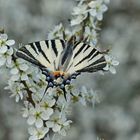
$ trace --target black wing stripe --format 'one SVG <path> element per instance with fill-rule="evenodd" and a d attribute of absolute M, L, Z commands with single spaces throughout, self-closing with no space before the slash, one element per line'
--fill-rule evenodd
<path fill-rule="evenodd" d="M 45 67 L 41 64 L 40 64 L 38 60 L 30 58 L 27 54 L 26 56 L 23 52 L 18 51 L 17 53 L 16 51 L 16 55 L 21 58 L 27 61 L 40 67 Z"/>
<path fill-rule="evenodd" d="M 78 72 L 95 72 L 100 70 L 104 70 L 102 69 L 106 66 L 106 62 L 100 62 L 102 63 L 98 63 L 98 64 L 91 67 L 86 67 L 82 69 L 77 71 Z"/>
<path fill-rule="evenodd" d="M 74 58 L 80 53 L 81 53 L 84 48 L 86 45 L 87 44 L 84 44 L 80 47 L 78 48 L 80 48 L 76 53 L 74 56 Z"/>
<path fill-rule="evenodd" d="M 80 61 L 73 67 L 75 67 L 81 63 L 85 60 L 90 58 L 96 50 L 94 48 L 89 54 Z"/>
<path fill-rule="evenodd" d="M 92 68 L 88 69 L 88 72 L 96 72 L 100 70 L 104 70 L 103 69 L 105 66 L 105 64 L 101 64 L 97 66 L 95 66 Z"/>
<path fill-rule="evenodd" d="M 78 42 L 73 46 L 73 50 L 75 50 L 75 48 L 82 42 Z"/>
<path fill-rule="evenodd" d="M 37 50 L 36 51 L 36 47 L 32 44 L 34 43 L 29 43 L 29 44 L 31 47 L 36 53 L 37 54 L 39 54 Z"/>
<path fill-rule="evenodd" d="M 45 40 L 45 43 L 48 49 L 49 49 L 49 45 L 48 40 Z"/>
<path fill-rule="evenodd" d="M 55 40 L 51 40 L 51 42 L 52 48 L 56 56 L 58 55 L 58 52 L 56 46 Z"/>
<path fill-rule="evenodd" d="M 62 40 L 60 40 L 60 41 L 64 50 L 65 47 L 65 42 Z"/>
<path fill-rule="evenodd" d="M 87 61 L 89 62 L 90 61 L 99 54 L 101 53 L 98 51 L 97 52 L 93 54 L 93 56 Z"/>
<path fill-rule="evenodd" d="M 31 58 L 37 61 L 35 57 L 25 48 L 27 47 L 23 47 L 19 50 L 22 52 L 26 54 Z M 16 55 L 18 53 L 17 51 Z"/>
<path fill-rule="evenodd" d="M 45 54 L 41 47 L 40 42 L 35 42 L 35 46 L 36 45 L 38 50 L 45 58 L 49 63 L 51 63 L 47 56 Z"/>
<path fill-rule="evenodd" d="M 83 52 L 84 52 L 90 48 L 92 46 L 88 45 L 87 46 Z"/>
<path fill-rule="evenodd" d="M 106 61 L 103 55 L 102 57 L 94 62 L 87 67 L 90 67 L 104 62 L 106 63 Z"/>

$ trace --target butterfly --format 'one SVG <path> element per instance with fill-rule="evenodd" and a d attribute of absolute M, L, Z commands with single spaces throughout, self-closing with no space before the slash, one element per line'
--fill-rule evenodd
<path fill-rule="evenodd" d="M 49 40 L 39 41 L 27 44 L 22 47 L 16 52 L 16 56 L 25 60 L 37 66 L 42 72 L 46 77 L 46 81 L 48 82 L 48 85 L 45 91 L 50 87 L 58 87 L 64 91 L 64 95 L 66 99 L 66 91 L 65 86 L 70 84 L 72 79 L 76 79 L 76 77 L 82 73 L 87 72 L 96 72 L 101 70 L 105 67 L 106 67 L 107 63 L 105 59 L 104 53 L 103 53 L 99 51 L 94 47 L 87 44 L 83 42 L 78 42 L 71 38 L 71 39 L 67 41 L 59 39 Z"/>

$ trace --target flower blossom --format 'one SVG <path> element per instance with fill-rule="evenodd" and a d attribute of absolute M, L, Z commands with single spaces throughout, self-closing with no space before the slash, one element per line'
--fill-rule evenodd
<path fill-rule="evenodd" d="M 103 13 L 107 11 L 108 9 L 106 5 L 104 4 L 103 0 L 95 0 L 97 1 L 92 1 L 87 5 L 90 7 L 89 12 L 91 15 L 92 16 L 97 18 L 97 20 L 101 21 L 103 18 Z"/>
<path fill-rule="evenodd" d="M 12 73 L 11 80 L 16 81 L 20 80 L 18 79 L 24 80 L 22 81 L 28 80 L 28 74 L 32 73 L 31 72 L 29 69 L 28 65 L 26 64 L 24 60 L 20 59 L 16 59 L 14 63 L 13 61 L 13 66 L 10 71 L 11 75 Z"/>
<path fill-rule="evenodd" d="M 65 130 L 64 127 L 66 127 L 70 125 L 71 122 L 72 124 L 72 121 L 70 120 L 65 120 L 67 119 L 63 116 L 60 116 L 58 112 L 56 113 L 54 113 L 50 119 L 50 120 L 47 121 L 46 124 L 47 127 L 52 128 L 53 132 L 57 132 L 65 135 L 65 131 L 64 133 Z"/>
<path fill-rule="evenodd" d="M 105 55 L 105 58 L 107 62 L 106 68 L 105 66 L 104 70 L 106 71 L 110 71 L 112 74 L 116 74 L 116 70 L 114 66 L 120 65 L 118 64 L 120 63 L 116 60 L 115 60 L 113 56 Z"/>
<path fill-rule="evenodd" d="M 0 67 L 4 65 L 5 63 L 7 67 L 10 67 L 12 61 L 12 57 L 11 57 L 13 53 L 13 48 L 9 47 L 15 44 L 15 41 L 13 40 L 8 40 L 8 38 L 7 34 L 1 34 L 0 32 Z"/>
<path fill-rule="evenodd" d="M 77 25 L 81 23 L 85 18 L 86 20 L 87 15 L 88 17 L 87 5 L 79 5 L 79 6 L 74 8 L 72 15 L 76 17 L 75 18 L 71 20 L 71 26 Z"/>
<path fill-rule="evenodd" d="M 0 34 L 0 54 L 3 54 L 7 52 L 8 48 L 8 46 L 11 46 L 15 44 L 15 41 L 13 40 L 8 40 L 8 35 L 6 34 Z"/>
<path fill-rule="evenodd" d="M 54 111 L 47 111 L 41 107 L 40 106 L 38 103 L 35 108 L 33 107 L 29 109 L 29 115 L 27 121 L 28 124 L 31 125 L 35 124 L 36 127 L 39 128 L 43 127 L 43 123 L 44 119 L 45 121 L 49 119 L 53 112 Z"/>
<path fill-rule="evenodd" d="M 36 128 L 32 127 L 28 129 L 28 131 L 31 136 L 30 135 L 29 140 L 39 140 L 45 137 L 46 134 L 48 133 L 49 129 L 45 127 L 40 128 Z"/>

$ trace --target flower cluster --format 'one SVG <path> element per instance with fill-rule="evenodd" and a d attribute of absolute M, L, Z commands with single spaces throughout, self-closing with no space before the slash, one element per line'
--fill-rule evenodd
<path fill-rule="evenodd" d="M 0 34 L 0 67 L 4 65 L 6 65 L 6 67 L 10 67 L 11 65 L 12 59 L 11 55 L 13 54 L 13 48 L 11 46 L 15 44 L 15 41 L 13 40 L 8 40 L 8 38 L 7 34 L 1 33 Z"/>
<path fill-rule="evenodd" d="M 36 140 L 43 139 L 47 136 L 53 132 L 65 136 L 67 131 L 69 128 L 72 121 L 66 118 L 70 113 L 69 109 L 71 104 L 77 103 L 81 103 L 82 105 L 86 105 L 89 103 L 95 104 L 95 102 L 99 102 L 99 99 L 97 93 L 91 89 L 90 90 L 85 87 L 84 86 L 80 89 L 75 88 L 75 86 L 71 84 L 66 86 L 66 95 L 67 101 L 64 96 L 64 91 L 58 87 L 50 87 L 46 90 L 49 84 L 46 78 L 39 69 L 32 66 L 27 62 L 26 62 L 21 59 L 17 58 L 13 53 L 17 50 L 10 47 L 16 42 L 13 40 L 8 40 L 8 36 L 2 32 L 0 35 L 0 67 L 5 66 L 8 68 L 10 75 L 6 89 L 11 89 L 12 93 L 11 97 L 15 97 L 16 101 L 23 100 L 24 105 L 23 112 L 23 117 L 27 119 L 27 122 L 30 126 L 28 130 L 30 135 L 29 140 Z M 62 24 L 56 26 L 52 32 L 48 36 L 49 39 L 56 38 L 62 39 L 66 39 L 75 34 L 77 41 L 81 39 L 87 39 L 87 41 L 94 46 L 97 44 L 97 34 L 96 30 L 98 29 L 98 21 L 101 21 L 103 18 L 103 13 L 107 10 L 107 6 L 108 0 L 83 0 L 79 2 L 77 7 L 73 10 L 71 23 L 69 24 L 73 27 L 73 31 L 71 32 L 67 29 L 64 28 Z M 103 69 L 115 73 L 114 65 L 118 65 L 118 62 L 114 60 L 107 55 L 105 56 L 106 60 L 109 64 Z"/>
<path fill-rule="evenodd" d="M 83 0 L 81 1 L 80 1 L 77 7 L 75 7 L 72 14 L 73 18 L 71 21 L 71 26 L 72 26 L 74 30 L 73 31 L 74 34 L 77 34 L 77 36 L 80 36 L 80 39 L 87 38 L 87 41 L 92 45 L 96 46 L 98 40 L 97 39 L 97 30 L 99 30 L 98 23 L 100 21 L 103 19 L 103 15 L 108 9 L 107 4 L 110 2 L 106 0 L 92 0 L 86 1 L 88 0 Z"/>

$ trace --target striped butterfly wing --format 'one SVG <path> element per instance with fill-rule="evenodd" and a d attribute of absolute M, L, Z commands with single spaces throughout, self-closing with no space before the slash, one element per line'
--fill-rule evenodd
<path fill-rule="evenodd" d="M 17 56 L 21 58 L 38 66 L 42 68 L 43 67 L 47 68 L 51 71 L 55 71 L 58 67 L 59 61 L 61 54 L 65 47 L 65 42 L 62 40 L 46 40 L 44 41 L 40 41 L 32 43 L 30 43 L 26 45 L 19 49 L 16 53 Z"/>
<path fill-rule="evenodd" d="M 79 42 L 75 44 L 73 48 L 73 55 L 68 67 L 67 68 L 66 72 L 73 74 L 71 73 L 80 72 L 95 72 L 101 70 L 105 67 L 107 63 L 105 59 L 104 55 L 95 48 L 87 44 L 80 42 Z"/>

